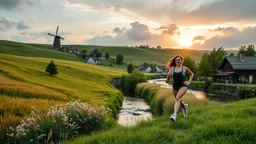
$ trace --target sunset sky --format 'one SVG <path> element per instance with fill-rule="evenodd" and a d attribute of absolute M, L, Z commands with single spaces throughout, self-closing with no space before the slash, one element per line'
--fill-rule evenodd
<path fill-rule="evenodd" d="M 226 49 L 238 49 L 241 45 L 256 44 L 256 0 L 0 0 L 0 40 L 7 40 L 32 43 L 52 44 L 53 40 L 52 36 L 47 35 L 48 32 L 55 34 L 56 27 L 59 26 L 59 35 L 66 39 L 61 44 L 79 44 L 102 45 L 127 45 L 131 46 L 140 45 L 148 45 L 153 48 L 159 45 L 165 48 L 179 48 L 208 49 L 217 48 L 222 46 Z"/>

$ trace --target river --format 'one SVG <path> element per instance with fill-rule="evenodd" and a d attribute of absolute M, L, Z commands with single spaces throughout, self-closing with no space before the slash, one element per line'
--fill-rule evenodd
<path fill-rule="evenodd" d="M 120 125 L 125 126 L 132 126 L 136 125 L 139 121 L 143 120 L 152 119 L 152 115 L 153 116 L 151 112 L 150 107 L 147 102 L 143 99 L 138 98 L 124 97 L 123 103 L 120 111 L 118 115 L 117 123 Z M 211 101 L 212 102 L 222 103 L 226 103 L 234 100 L 231 99 L 231 98 L 224 95 L 214 94 L 210 93 L 206 93 L 202 91 L 188 89 L 187 92 L 193 94 L 196 98 L 201 99 L 207 99 Z M 165 88 L 171 88 L 172 90 L 172 86 L 166 83 L 165 80 L 167 79 L 155 79 L 153 80 L 148 80 L 148 83 L 153 83 Z"/>

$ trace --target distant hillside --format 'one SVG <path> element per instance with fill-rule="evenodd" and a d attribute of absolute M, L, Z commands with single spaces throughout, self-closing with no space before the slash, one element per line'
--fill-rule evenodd
<path fill-rule="evenodd" d="M 185 57 L 188 56 L 192 57 L 195 61 L 199 62 L 201 57 L 206 51 L 193 50 L 183 49 L 162 49 L 140 48 L 123 47 L 109 46 L 103 46 L 83 45 L 71 45 L 74 47 L 79 49 L 80 50 L 87 50 L 87 54 L 88 53 L 92 52 L 93 49 L 97 49 L 102 53 L 103 57 L 107 51 L 110 55 L 110 57 L 115 58 L 117 54 L 123 54 L 124 56 L 124 61 L 129 63 L 131 62 L 136 65 L 143 64 L 141 63 L 146 62 L 161 65 L 165 65 L 168 60 L 174 56 L 178 54 L 179 54 Z M 66 60 L 79 61 L 83 61 L 82 59 L 74 55 L 57 51 L 55 50 L 49 49 L 49 45 L 41 44 L 32 44 L 22 43 L 7 41 L 0 40 L 0 53 L 4 53 L 9 54 L 23 56 L 35 57 L 50 58 L 62 59 Z"/>
<path fill-rule="evenodd" d="M 47 48 L 47 45 L 37 44 L 29 44 L 14 42 L 10 41 L 0 40 L 0 53 L 16 55 L 20 56 L 33 57 L 49 58 L 53 58 L 65 60 L 78 61 L 83 61 L 82 59 L 72 54 L 65 53 L 57 51 L 50 49 Z"/>
<path fill-rule="evenodd" d="M 123 54 L 124 56 L 124 61 L 129 62 L 131 62 L 136 65 L 142 64 L 143 62 L 147 62 L 161 65 L 165 65 L 166 63 L 169 59 L 177 54 L 179 54 L 185 57 L 188 56 L 192 57 L 192 58 L 198 62 L 198 60 L 199 62 L 201 57 L 206 51 L 191 50 L 183 49 L 161 49 L 141 48 L 122 47 L 106 46 L 101 46 L 83 45 L 74 45 L 72 46 L 78 48 L 81 50 L 85 49 L 87 52 L 91 52 L 95 48 L 99 50 L 104 55 L 107 51 L 113 59 L 114 58 L 115 58 L 117 54 Z"/>

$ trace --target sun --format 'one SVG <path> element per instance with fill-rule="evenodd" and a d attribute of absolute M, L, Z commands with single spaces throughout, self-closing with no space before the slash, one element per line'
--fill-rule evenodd
<path fill-rule="evenodd" d="M 183 38 L 180 39 L 180 45 L 183 46 L 188 47 L 192 45 L 192 43 L 191 39 L 183 37 Z"/>

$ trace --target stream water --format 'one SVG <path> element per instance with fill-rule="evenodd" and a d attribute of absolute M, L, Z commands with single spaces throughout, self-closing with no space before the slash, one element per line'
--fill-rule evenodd
<path fill-rule="evenodd" d="M 143 120 L 152 119 L 152 114 L 150 108 L 150 107 L 147 102 L 143 99 L 138 98 L 124 97 L 123 103 L 120 111 L 118 115 L 118 117 L 117 121 L 119 125 L 126 126 L 131 126 L 136 125 L 139 121 Z M 193 94 L 196 98 L 201 99 L 207 99 L 213 102 L 224 103 L 226 103 L 231 101 L 233 100 L 229 97 L 222 95 L 207 93 L 206 93 L 202 91 L 188 89 L 187 92 Z M 165 88 L 171 88 L 172 90 L 172 86 L 166 83 L 165 80 L 166 79 L 156 79 L 154 80 L 148 80 L 148 83 L 153 83 Z"/>

